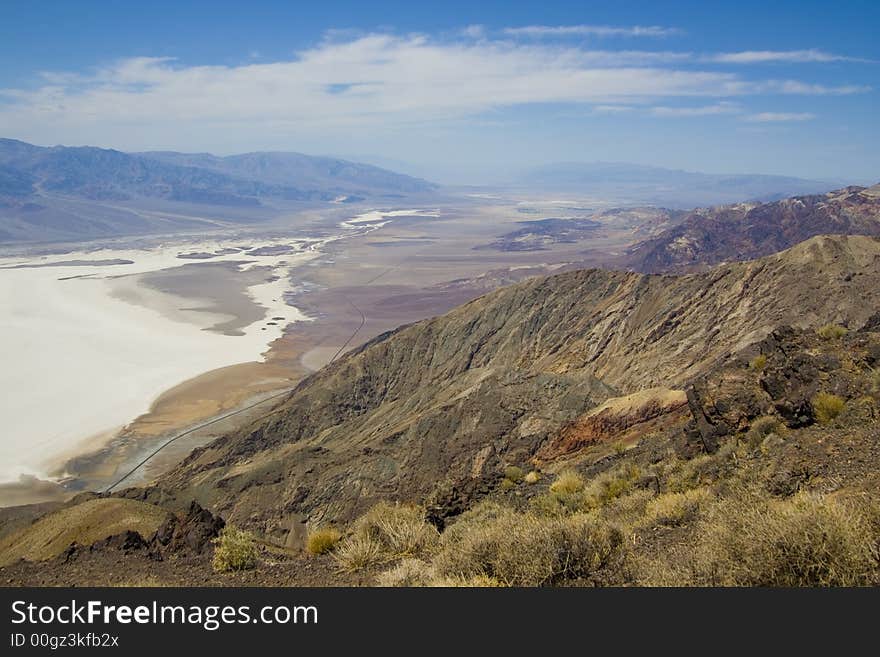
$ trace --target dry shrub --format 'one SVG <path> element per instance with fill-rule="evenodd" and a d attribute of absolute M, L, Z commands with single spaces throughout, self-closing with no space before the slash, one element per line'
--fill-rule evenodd
<path fill-rule="evenodd" d="M 384 557 L 388 560 L 405 557 L 418 557 L 430 552 L 436 546 L 439 535 L 435 527 L 426 522 L 423 510 L 415 506 L 379 502 L 355 522 L 354 533 L 371 537 L 380 545 Z"/>
<path fill-rule="evenodd" d="M 582 514 L 563 518 L 542 518 L 529 513 L 522 514 L 507 510 L 490 522 L 458 522 L 456 533 L 443 533 L 441 550 L 434 559 L 434 569 L 440 581 L 450 578 L 469 580 L 476 577 L 487 577 L 509 586 L 537 586 L 557 584 L 575 580 L 592 580 L 615 577 L 614 567 L 622 562 L 623 538 L 619 529 L 591 515 Z"/>
<path fill-rule="evenodd" d="M 654 490 L 645 488 L 635 490 L 613 500 L 601 510 L 602 517 L 607 520 L 622 527 L 633 528 L 643 524 L 648 505 L 655 496 Z"/>
<path fill-rule="evenodd" d="M 530 500 L 533 510 L 540 515 L 554 517 L 586 512 L 605 506 L 614 499 L 630 492 L 641 475 L 640 469 L 633 465 L 625 465 L 599 474 L 587 483 L 580 474 L 570 470 L 562 472 L 551 485 L 547 494 L 536 496 Z"/>
<path fill-rule="evenodd" d="M 766 365 L 767 361 L 766 355 L 761 354 L 756 356 L 750 361 L 749 365 L 750 369 L 755 371 L 759 371 L 763 370 Z"/>
<path fill-rule="evenodd" d="M 212 564 L 215 572 L 228 572 L 252 569 L 256 567 L 258 556 L 258 552 L 253 535 L 230 525 L 226 525 L 214 541 L 215 546 Z"/>
<path fill-rule="evenodd" d="M 453 588 L 451 587 L 482 588 L 503 587 L 505 585 L 497 579 L 483 575 L 479 575 L 468 578 L 451 577 L 435 579 L 431 582 L 431 586 L 438 587 Z"/>
<path fill-rule="evenodd" d="M 307 540 L 307 551 L 315 555 L 324 554 L 332 550 L 338 543 L 342 537 L 341 533 L 333 527 L 319 528 L 309 533 Z"/>
<path fill-rule="evenodd" d="M 536 484 L 541 478 L 541 474 L 537 471 L 533 470 L 525 475 L 524 479 L 525 483 L 530 484 Z"/>
<path fill-rule="evenodd" d="M 702 454 L 687 460 L 673 462 L 666 476 L 665 489 L 672 492 L 683 492 L 694 488 L 698 488 L 717 480 L 727 473 L 732 466 L 736 448 L 736 440 L 731 440 L 722 444 L 714 454 Z"/>
<path fill-rule="evenodd" d="M 585 491 L 590 507 L 605 506 L 611 501 L 630 491 L 641 476 L 641 470 L 636 465 L 627 465 L 602 473 L 591 480 L 589 486 Z"/>
<path fill-rule="evenodd" d="M 568 495 L 572 495 L 583 491 L 585 484 L 583 477 L 577 472 L 573 470 L 565 470 L 559 474 L 549 488 L 551 492 L 561 496 Z"/>
<path fill-rule="evenodd" d="M 845 409 L 845 401 L 840 396 L 825 392 L 820 392 L 811 399 L 814 416 L 818 422 L 824 424 L 830 422 L 838 416 Z"/>
<path fill-rule="evenodd" d="M 433 570 L 429 563 L 417 559 L 408 558 L 402 560 L 394 567 L 377 575 L 377 587 L 418 587 L 430 585 L 434 578 Z"/>
<path fill-rule="evenodd" d="M 684 492 L 672 492 L 661 495 L 653 499 L 646 505 L 645 518 L 648 523 L 674 526 L 683 524 L 695 518 L 701 506 L 709 497 L 708 489 L 703 488 L 698 489 L 691 489 Z"/>
<path fill-rule="evenodd" d="M 751 425 L 745 437 L 746 442 L 751 449 L 757 448 L 766 438 L 772 434 L 781 435 L 785 429 L 785 425 L 777 418 L 773 416 L 764 416 L 754 420 Z"/>
<path fill-rule="evenodd" d="M 760 493 L 742 493 L 715 505 L 699 529 L 694 565 L 695 583 L 714 585 L 795 586 L 850 586 L 876 583 L 880 568 L 877 551 L 877 528 L 873 521 L 878 515 L 877 503 L 863 500 L 859 503 L 804 492 L 785 500 L 768 498 Z"/>
<path fill-rule="evenodd" d="M 838 339 L 847 334 L 848 330 L 842 326 L 834 324 L 826 324 L 818 329 L 817 332 L 820 337 L 827 340 Z"/>
<path fill-rule="evenodd" d="M 355 535 L 341 542 L 333 554 L 341 570 L 348 572 L 352 572 L 377 565 L 383 561 L 382 546 L 376 539 L 368 535 Z"/>
<path fill-rule="evenodd" d="M 413 506 L 380 502 L 354 522 L 352 534 L 337 546 L 334 555 L 343 570 L 354 571 L 407 557 L 420 557 L 430 554 L 436 547 L 439 537 L 437 529 L 425 521 L 423 512 L 420 508 Z"/>

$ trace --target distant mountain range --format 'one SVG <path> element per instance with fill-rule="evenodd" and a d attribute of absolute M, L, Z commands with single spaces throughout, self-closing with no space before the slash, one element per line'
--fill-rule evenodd
<path fill-rule="evenodd" d="M 567 162 L 544 165 L 527 170 L 513 177 L 510 184 L 514 186 L 594 196 L 616 202 L 629 201 L 634 203 L 657 205 L 673 208 L 686 208 L 752 200 L 769 201 L 795 195 L 825 192 L 841 186 L 840 182 L 817 181 L 785 176 L 753 174 L 708 174 L 627 163 L 601 162 Z"/>
<path fill-rule="evenodd" d="M 880 184 L 868 188 L 853 186 L 823 194 L 800 196 L 767 203 L 744 203 L 696 210 L 680 219 L 676 225 L 631 248 L 621 264 L 641 272 L 684 272 L 702 269 L 724 262 L 753 259 L 778 252 L 817 235 L 827 234 L 880 236 Z"/>
<path fill-rule="evenodd" d="M 141 204 L 146 201 L 209 205 L 229 210 L 255 208 L 271 202 L 340 202 L 432 192 L 436 186 L 425 181 L 369 165 L 296 153 L 252 153 L 227 157 L 169 152 L 129 153 L 92 147 L 41 147 L 10 139 L 0 139 L 0 241 L 85 238 L 192 227 L 191 221 L 157 220 L 142 214 L 126 212 L 118 207 L 108 209 L 108 203 Z M 102 206 L 83 206 L 84 201 Z"/>

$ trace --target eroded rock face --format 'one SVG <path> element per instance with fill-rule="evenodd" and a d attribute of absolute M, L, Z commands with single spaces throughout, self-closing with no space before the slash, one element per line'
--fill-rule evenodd
<path fill-rule="evenodd" d="M 646 425 L 661 416 L 676 413 L 686 406 L 686 396 L 684 391 L 664 388 L 652 388 L 629 395 L 610 399 L 579 418 L 538 450 L 536 458 L 543 461 L 550 461 L 578 451 L 588 446 L 605 441 L 620 440 L 629 432 L 645 432 L 649 430 Z"/>

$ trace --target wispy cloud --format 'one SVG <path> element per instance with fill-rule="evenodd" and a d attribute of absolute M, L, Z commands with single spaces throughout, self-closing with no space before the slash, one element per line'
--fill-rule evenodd
<path fill-rule="evenodd" d="M 503 30 L 506 35 L 535 38 L 547 38 L 584 36 L 607 37 L 665 37 L 680 34 L 681 30 L 674 28 L 658 26 L 620 26 L 586 25 L 565 25 L 559 26 L 533 25 L 518 27 L 510 27 Z"/>
<path fill-rule="evenodd" d="M 598 105 L 593 107 L 593 112 L 601 114 L 618 114 L 632 112 L 635 108 L 633 106 L 625 105 Z"/>
<path fill-rule="evenodd" d="M 467 26 L 461 30 L 462 36 L 473 39 L 480 39 L 486 37 L 486 31 L 484 26 L 479 24 L 473 24 Z"/>
<path fill-rule="evenodd" d="M 721 102 L 716 104 L 691 107 L 677 107 L 657 106 L 650 108 L 650 113 L 655 116 L 664 117 L 689 117 L 719 115 L 739 113 L 743 110 L 738 104 L 729 102 Z"/>
<path fill-rule="evenodd" d="M 761 112 L 744 117 L 746 121 L 760 123 L 809 121 L 817 117 L 813 114 L 809 113 Z"/>
<path fill-rule="evenodd" d="M 299 139 L 364 127 L 398 130 L 409 124 L 467 119 L 501 108 L 543 103 L 584 105 L 599 113 L 627 111 L 628 106 L 647 108 L 657 116 L 691 116 L 732 113 L 732 100 L 750 95 L 837 95 L 863 92 L 869 88 L 855 85 L 828 86 L 797 80 L 766 80 L 708 66 L 695 66 L 690 53 L 639 51 L 592 50 L 566 44 L 480 37 L 476 28 L 466 37 L 435 39 L 422 35 L 397 36 L 392 34 L 344 35 L 339 33 L 286 61 L 251 61 L 235 66 L 191 66 L 169 58 L 128 58 L 87 74 L 48 72 L 34 87 L 0 90 L 0 123 L 6 133 L 40 142 L 61 143 L 73 135 L 85 142 L 150 147 L 160 138 L 173 143 L 197 134 L 206 142 L 229 133 L 254 142 Z"/>
<path fill-rule="evenodd" d="M 772 51 L 773 50 L 730 52 L 704 56 L 704 60 L 721 63 L 746 64 L 773 63 L 811 63 L 852 62 L 877 63 L 873 60 L 830 53 L 815 49 L 806 49 L 804 50 Z"/>

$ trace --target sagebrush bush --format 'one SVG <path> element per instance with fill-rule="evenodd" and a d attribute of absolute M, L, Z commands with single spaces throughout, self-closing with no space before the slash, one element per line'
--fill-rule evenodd
<path fill-rule="evenodd" d="M 501 491 L 509 491 L 516 488 L 516 484 L 510 479 L 505 478 L 500 481 L 499 487 Z"/>
<path fill-rule="evenodd" d="M 336 549 L 332 553 L 342 571 L 353 572 L 374 566 L 384 561 L 382 547 L 378 540 L 368 535 L 354 535 L 340 542 Z"/>
<path fill-rule="evenodd" d="M 750 448 L 755 448 L 763 442 L 765 438 L 772 434 L 780 435 L 785 431 L 785 426 L 779 419 L 774 416 L 763 416 L 752 421 L 751 425 L 745 436 L 746 442 Z"/>
<path fill-rule="evenodd" d="M 514 483 L 518 483 L 523 479 L 525 475 L 524 471 L 520 468 L 516 466 L 508 466 L 504 471 L 504 475 L 505 479 L 510 481 Z"/>
<path fill-rule="evenodd" d="M 645 488 L 634 490 L 611 501 L 600 510 L 603 518 L 622 527 L 635 528 L 643 524 L 648 505 L 655 496 L 654 490 Z"/>
<path fill-rule="evenodd" d="M 814 396 L 811 402 L 812 407 L 815 418 L 820 423 L 827 423 L 838 417 L 845 407 L 845 400 L 838 396 L 827 392 L 821 392 Z"/>
<path fill-rule="evenodd" d="M 342 534 L 337 529 L 330 527 L 323 527 L 310 532 L 307 539 L 307 551 L 315 555 L 324 554 L 332 550 L 342 538 Z"/>
<path fill-rule="evenodd" d="M 377 586 L 384 587 L 418 587 L 431 585 L 434 579 L 433 569 L 429 563 L 418 559 L 406 558 L 390 569 L 381 573 L 377 577 Z"/>
<path fill-rule="evenodd" d="M 784 500 L 769 498 L 763 491 L 735 495 L 714 506 L 699 528 L 694 563 L 695 583 L 712 585 L 795 586 L 855 586 L 876 583 L 879 571 L 876 527 L 871 524 L 878 512 L 876 501 L 858 503 L 803 492 Z"/>
<path fill-rule="evenodd" d="M 525 483 L 530 484 L 535 484 L 541 479 L 541 475 L 538 471 L 532 470 L 525 475 L 524 479 Z"/>
<path fill-rule="evenodd" d="M 217 572 L 226 572 L 252 569 L 256 567 L 258 558 L 258 551 L 253 537 L 249 532 L 227 525 L 221 531 L 219 535 L 214 541 L 215 548 L 212 563 L 213 569 Z"/>
<path fill-rule="evenodd" d="M 563 495 L 569 495 L 581 492 L 585 486 L 585 482 L 582 476 L 577 472 L 573 470 L 565 470 L 559 474 L 549 488 L 552 493 Z"/>
<path fill-rule="evenodd" d="M 673 526 L 683 524 L 695 518 L 701 506 L 709 497 L 708 491 L 703 488 L 698 489 L 691 489 L 684 492 L 672 492 L 661 495 L 653 499 L 646 505 L 645 518 L 648 523 Z"/>
<path fill-rule="evenodd" d="M 835 324 L 826 324 L 818 329 L 817 332 L 820 337 L 827 340 L 838 339 L 846 335 L 848 331 L 845 327 Z"/>
<path fill-rule="evenodd" d="M 460 587 L 473 588 L 485 588 L 502 587 L 506 585 L 494 578 L 483 575 L 478 575 L 470 578 L 449 577 L 441 578 L 436 578 L 431 581 L 430 585 L 434 587 L 456 588 Z"/>
<path fill-rule="evenodd" d="M 638 466 L 630 464 L 601 473 L 591 480 L 585 492 L 587 497 L 589 508 L 604 506 L 616 498 L 631 490 L 641 475 L 641 471 Z"/>
<path fill-rule="evenodd" d="M 591 515 L 583 514 L 561 518 L 548 518 L 507 510 L 489 522 L 457 522 L 457 532 L 445 532 L 441 542 L 442 548 L 433 561 L 437 577 L 470 580 L 476 577 L 486 577 L 509 586 L 540 586 L 603 577 L 612 580 L 619 575 L 614 571 L 621 566 L 624 547 L 622 534 L 618 528 Z"/>
<path fill-rule="evenodd" d="M 352 571 L 408 557 L 422 557 L 432 552 L 436 547 L 439 537 L 437 529 L 425 521 L 423 509 L 413 506 L 380 502 L 355 521 L 352 528 L 352 535 L 339 543 L 335 550 L 335 556 L 343 569 Z"/>
<path fill-rule="evenodd" d="M 722 444 L 714 454 L 702 454 L 687 460 L 674 461 L 666 476 L 665 486 L 666 490 L 674 492 L 683 492 L 690 489 L 701 487 L 718 479 L 731 468 L 736 446 L 736 441 L 731 440 Z"/>
<path fill-rule="evenodd" d="M 749 364 L 750 369 L 755 371 L 759 371 L 763 370 L 766 365 L 767 361 L 766 355 L 760 354 L 752 359 Z"/>

